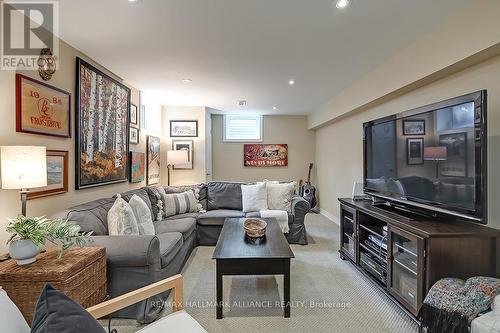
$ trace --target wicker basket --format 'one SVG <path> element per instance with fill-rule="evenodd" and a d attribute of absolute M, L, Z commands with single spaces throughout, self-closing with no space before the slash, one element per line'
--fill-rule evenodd
<path fill-rule="evenodd" d="M 58 253 L 56 248 L 49 248 L 46 252 L 39 255 L 35 263 L 24 266 L 19 266 L 11 259 L 0 263 L 0 285 L 6 292 L 19 309 L 28 323 L 32 323 L 36 303 L 45 284 L 49 283 L 86 308 L 102 302 L 106 295 L 106 267 L 105 248 L 95 247 L 85 247 L 83 248 L 73 248 L 64 255 L 60 262 L 56 262 Z"/>

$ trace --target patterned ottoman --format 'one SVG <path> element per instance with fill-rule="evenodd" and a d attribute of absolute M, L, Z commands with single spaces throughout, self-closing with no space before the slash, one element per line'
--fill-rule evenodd
<path fill-rule="evenodd" d="M 480 313 L 488 310 L 496 295 L 500 293 L 500 279 L 485 277 L 473 277 L 464 282 L 463 280 L 454 278 L 447 278 L 439 280 L 430 290 L 425 299 L 420 312 L 420 317 L 422 328 L 426 328 L 428 333 L 443 333 L 447 332 L 454 333 L 467 333 L 469 323 Z"/>

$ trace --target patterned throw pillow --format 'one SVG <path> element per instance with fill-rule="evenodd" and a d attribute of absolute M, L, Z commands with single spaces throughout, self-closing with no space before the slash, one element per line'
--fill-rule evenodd
<path fill-rule="evenodd" d="M 195 195 L 193 191 L 189 190 L 181 193 L 163 194 L 162 196 L 165 203 L 165 217 L 167 217 L 186 213 L 197 212 L 198 210 L 198 202 Z"/>
<path fill-rule="evenodd" d="M 158 187 L 148 186 L 150 187 L 145 187 L 145 189 L 148 194 L 151 203 L 153 216 L 152 217 L 154 221 L 159 221 L 163 219 L 163 210 L 164 206 L 161 194 L 158 190 Z"/>
<path fill-rule="evenodd" d="M 109 235 L 139 235 L 138 225 L 132 209 L 130 205 L 118 194 L 116 199 L 112 207 L 108 212 L 107 217 L 108 231 Z"/>

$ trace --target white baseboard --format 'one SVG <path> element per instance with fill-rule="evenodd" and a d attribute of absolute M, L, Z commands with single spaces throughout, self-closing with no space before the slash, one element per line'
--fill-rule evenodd
<path fill-rule="evenodd" d="M 323 209 L 320 209 L 320 213 L 321 215 L 335 223 L 335 224 L 340 225 L 340 223 L 339 218 L 327 211 Z"/>

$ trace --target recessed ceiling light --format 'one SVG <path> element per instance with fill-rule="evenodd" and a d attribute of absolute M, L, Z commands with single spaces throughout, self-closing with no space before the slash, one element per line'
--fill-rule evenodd
<path fill-rule="evenodd" d="M 336 3 L 336 7 L 340 9 L 342 9 L 348 7 L 351 3 L 351 1 L 349 0 L 337 0 Z"/>
<path fill-rule="evenodd" d="M 275 106 L 273 106 L 273 110 L 276 110 L 279 109 Z"/>
<path fill-rule="evenodd" d="M 245 100 L 239 100 L 238 103 L 239 106 L 246 106 L 247 105 L 247 101 Z"/>
<path fill-rule="evenodd" d="M 192 79 L 186 78 L 181 80 L 183 81 L 181 82 L 185 83 L 189 83 L 192 82 Z"/>
<path fill-rule="evenodd" d="M 296 83 L 295 80 L 289 80 L 288 83 L 290 85 L 294 85 Z"/>

